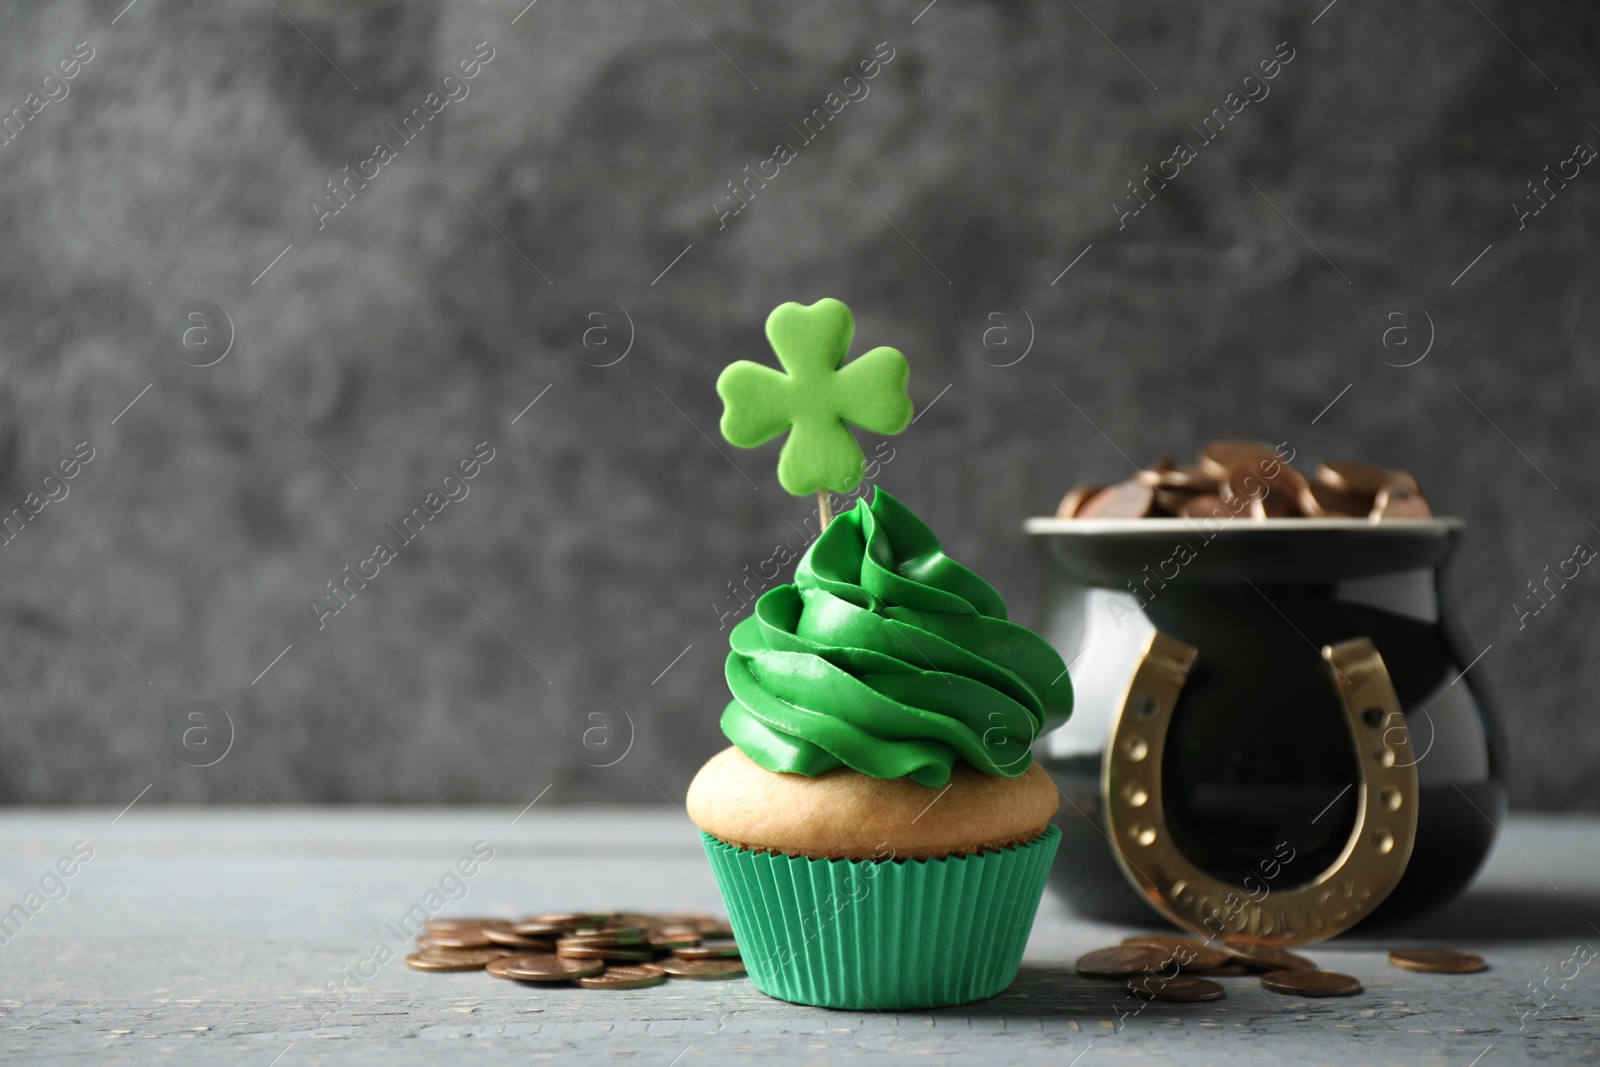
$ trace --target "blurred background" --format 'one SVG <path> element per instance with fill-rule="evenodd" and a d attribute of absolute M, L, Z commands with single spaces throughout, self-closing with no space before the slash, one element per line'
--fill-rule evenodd
<path fill-rule="evenodd" d="M 1470 522 L 1446 591 L 1506 727 L 1514 806 L 1597 809 L 1600 576 L 1584 572 L 1532 617 L 1528 586 L 1600 536 L 1595 454 L 1597 215 L 1596 51 L 1600 9 L 1572 2 L 1305 0 L 1203 5 L 999 0 L 733 5 L 697 1 L 55 2 L 6 4 L 0 25 L 0 514 L 11 518 L 0 538 L 0 802 L 347 802 L 660 803 L 679 800 L 696 767 L 719 747 L 727 632 L 778 544 L 802 550 L 811 506 L 776 484 L 777 445 L 745 453 L 719 438 L 715 375 L 734 358 L 771 361 L 761 324 L 777 302 L 837 296 L 857 313 L 856 351 L 888 343 L 908 354 L 919 421 L 891 441 L 860 435 L 881 483 L 929 521 L 951 554 L 991 580 L 1023 623 L 1037 622 L 1042 565 L 1020 528 L 1079 482 L 1126 478 L 1127 466 L 1233 435 L 1289 441 L 1302 459 L 1357 458 L 1411 470 L 1438 511 Z"/>

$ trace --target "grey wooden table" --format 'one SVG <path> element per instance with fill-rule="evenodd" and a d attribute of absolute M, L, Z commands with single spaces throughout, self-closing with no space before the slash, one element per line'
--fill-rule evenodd
<path fill-rule="evenodd" d="M 136 806 L 126 814 L 90 809 L 0 814 L 0 903 L 25 907 L 0 920 L 0 1061 L 36 1064 L 271 1064 L 636 1062 L 670 1065 L 768 1060 L 835 1063 L 866 1058 L 921 1065 L 963 1062 L 1077 1064 L 1121 1062 L 1478 1065 L 1600 1062 L 1600 960 L 1587 958 L 1600 941 L 1600 819 L 1513 818 L 1478 885 L 1447 910 L 1381 940 L 1347 939 L 1312 951 L 1325 967 L 1359 976 L 1366 994 L 1346 999 L 1310 1000 L 1266 994 L 1250 979 L 1233 979 L 1225 1001 L 1191 1005 L 1137 1004 L 1112 984 L 1078 977 L 1074 958 L 1131 931 L 1077 921 L 1047 896 L 1016 985 L 993 1000 L 953 1009 L 883 1014 L 816 1010 L 770 1000 L 741 979 L 611 993 L 529 988 L 477 974 L 423 975 L 383 956 L 404 951 L 399 923 L 415 907 L 447 914 L 507 914 L 576 906 L 722 910 L 696 835 L 679 812 L 657 810 L 506 810 L 233 809 L 200 811 Z M 1463 977 L 1410 974 L 1387 965 L 1383 950 L 1394 943 L 1437 943 L 1481 952 L 1491 970 Z M 450 873 L 475 845 L 488 861 L 469 865 L 471 878 Z"/>

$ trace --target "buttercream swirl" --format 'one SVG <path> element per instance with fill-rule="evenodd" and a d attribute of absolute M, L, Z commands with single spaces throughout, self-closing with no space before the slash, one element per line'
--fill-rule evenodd
<path fill-rule="evenodd" d="M 876 489 L 870 507 L 861 502 L 835 519 L 800 559 L 793 583 L 772 588 L 757 600 L 753 614 L 732 630 L 725 675 L 734 698 L 722 714 L 721 729 L 750 759 L 770 771 L 815 776 L 844 766 L 880 779 L 907 776 L 926 787 L 944 786 L 958 758 L 987 774 L 1015 778 L 1029 767 L 1033 739 L 1066 721 L 1072 706 L 1072 687 L 1062 660 L 1045 640 L 1007 619 L 1003 600 L 985 580 L 945 555 L 932 530 L 889 493 Z"/>

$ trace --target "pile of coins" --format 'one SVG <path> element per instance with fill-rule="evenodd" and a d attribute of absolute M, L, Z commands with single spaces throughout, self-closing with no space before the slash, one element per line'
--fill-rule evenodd
<path fill-rule="evenodd" d="M 1150 517 L 1179 517 L 1195 519 L 1364 518 L 1370 521 L 1431 518 L 1433 513 L 1411 474 L 1353 461 L 1331 460 L 1320 463 L 1308 480 L 1279 449 L 1265 442 L 1234 440 L 1207 443 L 1195 464 L 1179 467 L 1167 456 L 1129 480 L 1109 487 L 1079 485 L 1061 500 L 1056 518 L 1123 519 Z"/>
<path fill-rule="evenodd" d="M 406 957 L 406 965 L 416 970 L 442 972 L 484 970 L 495 977 L 527 983 L 573 984 L 586 989 L 633 990 L 661 984 L 669 978 L 704 980 L 740 977 L 746 972 L 728 923 L 707 915 L 652 915 L 632 913 L 567 912 L 540 914 L 517 921 L 492 918 L 431 919 L 416 940 L 418 950 Z"/>
<path fill-rule="evenodd" d="M 1312 960 L 1283 949 L 1232 940 L 1210 942 L 1174 935 L 1149 935 L 1126 938 L 1121 944 L 1092 951 L 1077 960 L 1078 973 L 1091 977 L 1124 980 L 1129 993 L 1141 999 L 1174 1002 L 1198 1002 L 1225 998 L 1227 989 L 1216 978 L 1259 975 L 1261 987 L 1280 994 L 1310 997 L 1347 996 L 1364 991 L 1355 977 L 1321 970 Z M 1446 949 L 1408 948 L 1392 950 L 1388 958 L 1395 967 L 1425 973 L 1464 974 L 1483 970 L 1486 964 L 1480 956 Z"/>

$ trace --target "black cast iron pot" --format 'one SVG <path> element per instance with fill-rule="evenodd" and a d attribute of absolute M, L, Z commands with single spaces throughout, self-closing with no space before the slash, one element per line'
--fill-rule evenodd
<path fill-rule="evenodd" d="M 1048 563 L 1045 635 L 1072 666 L 1077 708 L 1066 727 L 1040 742 L 1037 753 L 1065 795 L 1058 822 L 1064 834 L 1050 884 L 1080 914 L 1104 921 L 1148 922 L 1152 907 L 1183 925 L 1195 925 L 1169 897 L 1198 896 L 1225 932 L 1291 943 L 1328 936 L 1358 921 L 1390 921 L 1438 906 L 1467 886 L 1490 849 L 1507 804 L 1497 726 L 1470 666 L 1479 649 L 1458 644 L 1439 599 L 1439 575 L 1464 529 L 1460 520 L 1244 519 L 1209 523 L 1157 518 L 1134 520 L 1029 520 L 1026 525 Z M 1161 673 L 1154 649 L 1174 650 L 1184 666 Z M 1327 926 L 1301 921 L 1319 908 L 1339 912 Z M 1359 692 L 1352 663 L 1372 665 Z M 1316 894 L 1294 892 L 1321 879 L 1328 885 Z M 1241 890 L 1232 904 L 1218 898 L 1231 885 Z M 1155 856 L 1162 848 L 1170 862 L 1165 877 Z M 1295 905 L 1273 918 L 1274 899 Z M 1123 748 L 1108 747 L 1120 722 Z M 1325 878 L 1346 859 L 1341 877 Z"/>

